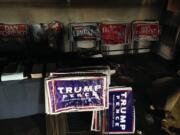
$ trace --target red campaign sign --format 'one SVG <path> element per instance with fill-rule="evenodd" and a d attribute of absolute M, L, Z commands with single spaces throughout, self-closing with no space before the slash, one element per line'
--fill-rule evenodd
<path fill-rule="evenodd" d="M 50 29 L 54 31 L 55 32 L 61 32 L 63 28 L 63 25 L 59 22 L 53 22 L 48 25 Z"/>
<path fill-rule="evenodd" d="M 24 37 L 26 35 L 27 31 L 27 25 L 23 24 L 0 24 L 0 37 L 13 37 L 11 38 L 16 37 Z"/>
<path fill-rule="evenodd" d="M 126 42 L 126 24 L 102 24 L 101 27 L 102 35 L 102 39 L 105 45 L 106 44 L 125 44 Z"/>
<path fill-rule="evenodd" d="M 135 23 L 133 26 L 133 31 L 135 40 L 136 39 L 144 39 L 155 40 L 159 39 L 160 32 L 159 25 L 158 23 Z"/>

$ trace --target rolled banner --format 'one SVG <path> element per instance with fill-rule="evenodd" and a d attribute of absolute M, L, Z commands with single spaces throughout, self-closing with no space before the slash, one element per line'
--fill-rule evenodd
<path fill-rule="evenodd" d="M 29 25 L 25 24 L 0 24 L 0 52 L 8 53 L 10 52 L 14 52 L 25 51 L 26 47 L 27 49 L 27 44 L 29 41 L 28 36 L 29 38 Z"/>
<path fill-rule="evenodd" d="M 130 44 L 131 40 L 131 27 L 130 23 L 118 22 L 103 22 L 101 25 L 101 32 L 102 44 L 101 49 L 104 55 L 115 55 L 128 53 L 128 51 L 129 51 L 127 46 Z"/>
<path fill-rule="evenodd" d="M 99 49 L 100 37 L 100 33 L 99 24 L 95 22 L 85 22 L 83 23 L 73 23 L 69 24 L 69 38 L 71 46 L 71 51 L 76 52 L 84 53 L 84 55 L 93 54 L 94 54 L 98 53 Z"/>
<path fill-rule="evenodd" d="M 123 134 L 134 133 L 135 131 L 135 110 L 133 100 L 132 88 L 130 87 L 113 87 L 115 88 L 110 88 L 109 93 L 109 109 L 105 111 L 103 111 L 103 119 L 102 132 L 106 134 Z"/>
<path fill-rule="evenodd" d="M 108 107 L 107 106 L 108 102 L 107 103 L 108 99 L 107 88 L 108 90 L 107 81 L 107 77 L 105 76 L 80 76 L 78 77 L 73 76 L 69 77 L 63 77 L 46 80 L 45 86 L 46 104 L 46 113 L 51 114 L 57 114 L 66 112 L 91 111 L 99 110 L 103 110 Z"/>
<path fill-rule="evenodd" d="M 154 49 L 157 44 L 159 40 L 160 33 L 160 29 L 159 22 L 157 21 L 134 21 L 132 24 L 132 44 L 134 52 L 135 53 L 145 53 L 150 52 Z"/>

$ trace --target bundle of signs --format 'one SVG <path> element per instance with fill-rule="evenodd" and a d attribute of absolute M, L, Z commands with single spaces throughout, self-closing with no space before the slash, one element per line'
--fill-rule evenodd
<path fill-rule="evenodd" d="M 73 71 L 67 71 L 54 73 L 50 73 L 48 77 L 45 80 L 45 102 L 46 114 L 51 115 L 56 115 L 64 113 L 80 112 L 93 112 L 92 118 L 92 122 L 91 131 L 97 131 L 110 134 L 119 133 L 117 134 L 126 133 L 134 133 L 135 127 L 135 111 L 133 102 L 132 87 L 121 87 L 123 86 L 110 87 L 111 83 L 111 75 L 116 72 L 112 70 L 107 66 L 97 66 L 93 67 L 78 68 Z"/>

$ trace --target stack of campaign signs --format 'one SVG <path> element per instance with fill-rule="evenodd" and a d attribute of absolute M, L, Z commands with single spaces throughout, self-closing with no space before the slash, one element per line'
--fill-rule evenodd
<path fill-rule="evenodd" d="M 45 95 L 46 113 L 49 114 L 58 114 L 68 112 L 78 112 L 87 111 L 104 110 L 108 108 L 108 89 L 110 81 L 109 72 L 110 71 L 109 67 L 105 67 L 103 70 L 99 68 L 99 72 L 90 69 L 86 71 L 66 72 L 50 73 L 49 77 L 45 79 Z"/>
<path fill-rule="evenodd" d="M 93 113 L 92 118 L 92 122 L 91 131 L 101 131 L 104 133 L 133 133 L 135 129 L 135 112 L 133 103 L 132 90 L 130 87 L 119 87 L 109 88 L 111 82 L 110 77 L 114 72 L 107 66 L 95 66 L 97 67 L 80 68 L 75 71 L 52 73 L 45 79 L 45 96 L 46 114 L 53 115 L 63 113 L 77 112 L 92 111 Z"/>

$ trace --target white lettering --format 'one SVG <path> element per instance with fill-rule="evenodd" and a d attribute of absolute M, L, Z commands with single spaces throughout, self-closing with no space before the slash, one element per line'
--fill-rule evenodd
<path fill-rule="evenodd" d="M 61 95 L 62 93 L 63 95 L 63 91 L 61 91 L 65 88 L 61 87 L 58 87 L 57 89 Z"/>
<path fill-rule="evenodd" d="M 80 93 L 81 91 L 81 89 L 79 89 L 83 87 L 77 88 L 76 86 L 74 89 L 75 94 L 76 93 Z"/>
<path fill-rule="evenodd" d="M 100 89 L 101 89 L 101 85 L 95 85 L 94 90 L 97 91 Z"/>
<path fill-rule="evenodd" d="M 62 97 L 62 101 L 64 101 L 68 96 L 67 95 L 63 95 Z"/>
<path fill-rule="evenodd" d="M 118 99 L 120 99 L 120 96 L 118 95 L 115 97 Z"/>
<path fill-rule="evenodd" d="M 74 98 L 74 94 L 70 94 L 68 95 L 72 98 Z"/>
<path fill-rule="evenodd" d="M 68 93 L 72 93 L 72 87 L 66 87 L 66 91 L 67 95 Z"/>
<path fill-rule="evenodd" d="M 119 127 L 120 126 L 118 122 L 116 122 L 115 125 L 115 127 Z"/>
<path fill-rule="evenodd" d="M 57 88 L 60 94 L 67 93 L 65 94 L 71 93 L 75 93 L 86 92 L 90 92 L 97 91 L 103 87 L 100 85 L 94 85 L 96 86 L 91 86 L 77 87 L 59 87 Z"/>
<path fill-rule="evenodd" d="M 125 130 L 126 129 L 126 125 L 125 124 L 121 124 L 120 126 L 122 130 Z"/>
<path fill-rule="evenodd" d="M 123 92 L 125 93 L 121 94 L 122 97 L 127 98 L 127 92 Z"/>
<path fill-rule="evenodd" d="M 85 96 L 86 98 L 89 97 L 89 93 L 85 93 Z"/>
<path fill-rule="evenodd" d="M 77 98 L 78 97 L 82 98 L 82 94 L 77 94 Z"/>
<path fill-rule="evenodd" d="M 116 115 L 115 120 L 120 120 L 119 116 L 117 116 Z"/>
<path fill-rule="evenodd" d="M 119 114 L 120 112 L 120 110 L 118 109 L 116 109 L 116 114 Z"/>
<path fill-rule="evenodd" d="M 116 102 L 116 106 L 120 106 L 120 103 L 118 102 Z"/>
<path fill-rule="evenodd" d="M 126 99 L 121 99 L 121 106 L 126 106 L 127 102 Z"/>
<path fill-rule="evenodd" d="M 126 116 L 125 115 L 121 115 L 120 118 L 120 123 L 125 123 L 126 121 Z"/>
<path fill-rule="evenodd" d="M 93 90 L 92 86 L 85 86 L 84 88 L 84 92 L 88 92 L 93 91 Z"/>
<path fill-rule="evenodd" d="M 122 114 L 126 114 L 126 107 L 121 107 L 121 112 Z"/>

